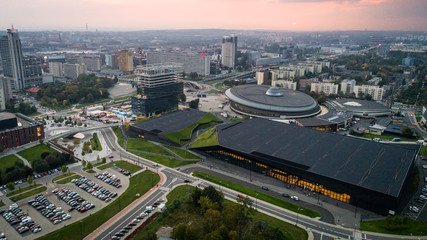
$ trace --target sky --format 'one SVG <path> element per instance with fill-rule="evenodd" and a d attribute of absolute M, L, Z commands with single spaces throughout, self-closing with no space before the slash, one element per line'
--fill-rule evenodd
<path fill-rule="evenodd" d="M 97 30 L 102 31 L 117 30 L 121 31 L 138 30 L 175 29 L 226 29 L 259 30 L 314 31 L 347 30 L 386 30 L 427 31 L 427 0 L 0 0 L 0 29 L 10 28 L 12 23 L 18 30 L 85 30 L 88 23 L 89 31 Z"/>

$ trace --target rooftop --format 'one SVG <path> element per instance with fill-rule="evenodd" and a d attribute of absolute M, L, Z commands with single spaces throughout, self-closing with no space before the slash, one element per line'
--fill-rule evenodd
<path fill-rule="evenodd" d="M 301 169 L 311 173 L 382 193 L 397 197 L 401 190 L 417 150 L 394 145 L 390 145 L 311 129 L 257 118 L 238 123 L 217 126 L 218 141 L 220 146 L 257 157 L 271 165 L 282 169 L 289 166 Z"/>
<path fill-rule="evenodd" d="M 0 121 L 11 119 L 16 118 L 15 114 L 7 112 L 0 112 Z"/>
<path fill-rule="evenodd" d="M 201 119 L 207 112 L 202 112 L 197 110 L 191 109 L 187 109 L 185 110 L 178 111 L 171 113 L 167 114 L 160 117 L 151 119 L 134 124 L 134 127 L 138 128 L 158 134 L 165 134 L 170 133 L 177 132 L 187 127 Z"/>

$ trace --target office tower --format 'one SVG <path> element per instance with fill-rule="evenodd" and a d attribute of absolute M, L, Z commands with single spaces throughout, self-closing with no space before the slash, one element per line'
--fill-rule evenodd
<path fill-rule="evenodd" d="M 64 77 L 65 77 L 71 80 L 76 80 L 80 74 L 87 74 L 87 69 L 85 64 L 84 63 L 80 64 L 64 63 L 66 64 L 63 64 Z"/>
<path fill-rule="evenodd" d="M 111 67 L 114 69 L 119 69 L 119 65 L 118 56 L 117 54 L 113 54 L 112 56 L 111 54 Z"/>
<path fill-rule="evenodd" d="M 39 85 L 43 83 L 42 68 L 42 66 L 41 59 L 37 57 L 32 57 L 28 56 L 23 58 L 23 67 L 24 77 L 23 81 L 24 85 L 24 88 L 26 88 Z"/>
<path fill-rule="evenodd" d="M 23 80 L 24 79 L 23 60 L 23 56 L 21 42 L 17 30 L 12 27 L 12 29 L 7 29 L 7 35 L 0 38 L 0 53 L 2 60 L 4 72 L 4 76 L 10 80 L 10 85 L 12 90 L 19 91 L 25 88 Z"/>
<path fill-rule="evenodd" d="M 64 73 L 63 72 L 63 63 L 61 62 L 49 62 L 49 69 L 51 74 L 55 77 L 63 77 Z"/>
<path fill-rule="evenodd" d="M 356 81 L 353 79 L 346 79 L 341 82 L 341 90 L 343 93 L 344 94 L 349 94 L 353 92 L 354 92 L 354 88 L 356 84 Z"/>
<path fill-rule="evenodd" d="M 230 68 L 233 68 L 235 64 L 235 60 L 237 41 L 237 37 L 235 36 L 230 37 L 228 36 L 224 36 L 222 40 L 222 62 L 221 60 L 222 65 L 226 66 Z"/>
<path fill-rule="evenodd" d="M 119 70 L 123 72 L 129 73 L 133 72 L 134 68 L 133 63 L 133 53 L 128 51 L 129 50 L 123 50 L 118 52 L 118 60 Z"/>
<path fill-rule="evenodd" d="M 137 75 L 137 95 L 131 98 L 132 112 L 137 115 L 142 116 L 151 116 L 165 112 L 170 112 L 178 109 L 178 95 L 183 92 L 183 83 L 181 82 L 182 68 L 182 64 L 170 63 L 172 64 L 154 64 L 138 66 L 135 70 L 135 74 Z"/>
<path fill-rule="evenodd" d="M 99 72 L 101 69 L 101 59 L 99 56 L 93 55 L 89 55 L 91 56 L 84 56 L 78 59 L 78 63 L 84 63 L 86 66 L 88 71 L 92 71 Z"/>

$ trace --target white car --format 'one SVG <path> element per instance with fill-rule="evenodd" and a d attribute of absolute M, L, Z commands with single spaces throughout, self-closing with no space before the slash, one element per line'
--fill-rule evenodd
<path fill-rule="evenodd" d="M 424 200 L 427 200 L 427 197 L 426 196 L 421 194 L 419 197 Z"/>
<path fill-rule="evenodd" d="M 415 206 L 411 206 L 410 205 L 409 210 L 415 213 L 419 213 L 419 209 Z"/>
<path fill-rule="evenodd" d="M 296 201 L 298 201 L 300 199 L 296 196 L 291 196 L 291 200 L 292 199 Z"/>
<path fill-rule="evenodd" d="M 426 165 L 422 165 L 423 170 L 424 169 L 427 169 L 427 163 Z"/>

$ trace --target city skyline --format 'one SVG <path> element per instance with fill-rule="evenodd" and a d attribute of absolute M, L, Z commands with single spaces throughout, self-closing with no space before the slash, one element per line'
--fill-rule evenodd
<path fill-rule="evenodd" d="M 427 16 L 424 12 L 427 8 L 427 1 L 417 0 L 294 0 L 238 0 L 224 1 L 195 0 L 177 1 L 173 0 L 147 1 L 141 2 L 132 0 L 118 1 L 105 0 L 73 1 L 68 0 L 60 1 L 37 0 L 32 2 L 14 1 L 4 6 L 4 11 L 0 18 L 0 27 L 4 29 L 14 24 L 16 28 L 22 31 L 35 30 L 78 30 L 85 31 L 87 23 L 91 32 L 96 30 L 105 31 L 117 30 L 128 31 L 132 30 L 203 29 L 230 29 L 253 30 L 304 31 L 390 30 L 417 31 L 427 31 Z"/>

